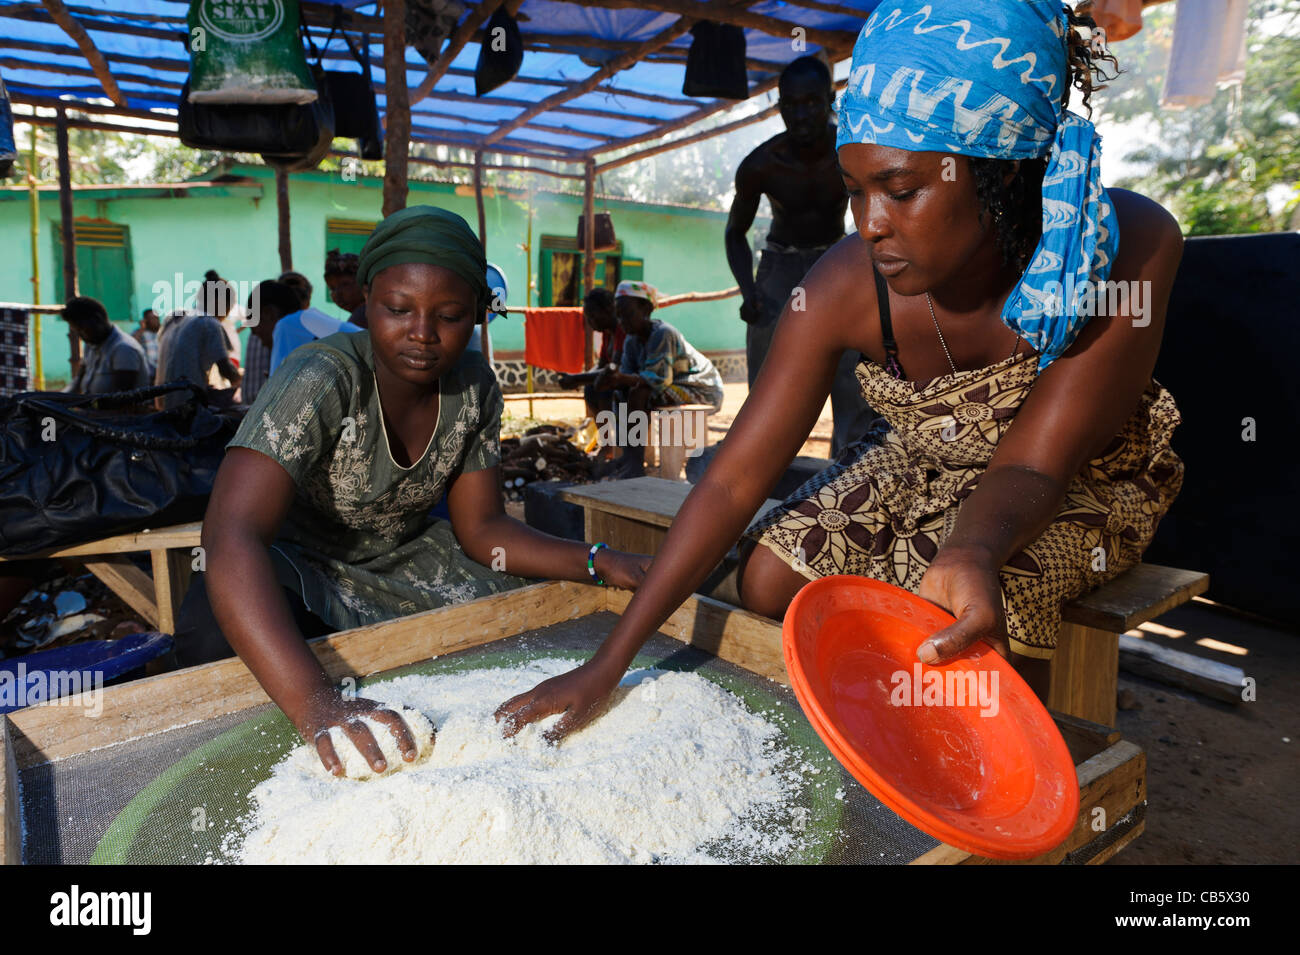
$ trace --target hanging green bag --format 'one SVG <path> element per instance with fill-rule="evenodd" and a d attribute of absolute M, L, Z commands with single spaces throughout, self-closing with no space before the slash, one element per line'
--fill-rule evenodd
<path fill-rule="evenodd" d="M 317 99 L 317 88 L 299 40 L 299 6 L 296 0 L 192 0 L 188 17 L 191 64 L 189 100 L 198 104 L 307 104 Z"/>

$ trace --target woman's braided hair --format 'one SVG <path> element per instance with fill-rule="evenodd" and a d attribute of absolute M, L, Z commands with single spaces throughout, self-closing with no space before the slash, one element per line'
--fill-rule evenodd
<path fill-rule="evenodd" d="M 1004 175 L 1011 160 L 992 158 L 971 158 L 969 162 L 975 181 L 982 223 L 988 216 L 997 228 L 999 246 L 1005 263 L 1019 273 L 1025 269 L 1041 235 L 1041 189 L 1047 161 L 1045 157 L 1021 160 L 1018 173 L 1008 182 L 1004 183 Z M 1070 28 L 1067 33 L 1069 79 L 1062 94 L 1062 107 L 1068 107 L 1072 87 L 1081 91 L 1084 110 L 1091 116 L 1091 96 L 1094 91 L 1105 88 L 1104 81 L 1114 79 L 1119 71 L 1115 57 L 1104 47 L 1096 47 L 1078 31 L 1085 27 L 1091 37 L 1098 28 L 1091 14 L 1091 0 L 1084 0 L 1076 10 L 1065 6 Z M 1107 73 L 1107 64 L 1114 69 L 1114 73 Z"/>

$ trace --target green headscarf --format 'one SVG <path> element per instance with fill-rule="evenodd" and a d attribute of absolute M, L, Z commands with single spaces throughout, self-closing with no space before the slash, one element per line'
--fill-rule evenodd
<path fill-rule="evenodd" d="M 478 305 L 474 317 L 479 320 L 491 296 L 486 280 L 487 263 L 482 245 L 465 220 L 455 213 L 439 208 L 423 205 L 405 208 L 388 216 L 376 226 L 360 253 L 357 280 L 362 286 L 369 285 L 380 271 L 394 265 L 424 263 L 448 268 L 467 282 L 474 291 Z"/>

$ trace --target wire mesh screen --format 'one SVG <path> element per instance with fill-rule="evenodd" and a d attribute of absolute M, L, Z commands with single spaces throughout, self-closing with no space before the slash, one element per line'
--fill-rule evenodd
<path fill-rule="evenodd" d="M 197 864 L 232 861 L 225 854 L 251 809 L 249 793 L 301 739 L 279 709 L 269 704 L 21 771 L 20 776 L 24 824 L 24 860 L 29 863 Z M 762 824 L 798 831 L 801 837 L 779 857 L 765 857 L 750 847 L 720 842 L 701 847 L 707 854 L 727 862 L 891 864 L 909 862 L 939 843 L 890 812 L 843 770 L 816 736 L 789 689 L 659 633 L 646 644 L 633 666 L 694 672 L 734 693 L 746 707 L 780 728 L 790 758 L 812 764 L 819 772 L 807 775 L 785 814 Z M 513 666 L 544 657 L 586 658 L 608 632 L 617 617 L 601 612 L 369 677 L 362 685 L 400 676 Z"/>

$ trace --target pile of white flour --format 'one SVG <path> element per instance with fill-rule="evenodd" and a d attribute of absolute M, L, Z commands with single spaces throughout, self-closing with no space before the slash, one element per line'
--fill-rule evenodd
<path fill-rule="evenodd" d="M 504 740 L 492 713 L 503 701 L 575 666 L 573 660 L 543 659 L 513 668 L 402 678 L 365 688 L 364 696 L 422 711 L 438 730 L 432 754 L 416 766 L 365 782 L 328 777 L 312 747 L 298 746 L 252 794 L 254 808 L 241 833 L 227 845 L 228 856 L 245 863 L 623 863 L 711 861 L 699 849 L 721 838 L 750 856 L 784 853 L 798 844 L 800 828 L 776 822 L 788 818 L 807 766 L 782 747 L 778 728 L 747 710 L 735 696 L 697 674 L 638 670 L 624 679 L 605 715 L 553 747 L 540 737 L 558 716 L 527 727 L 511 740 Z"/>

